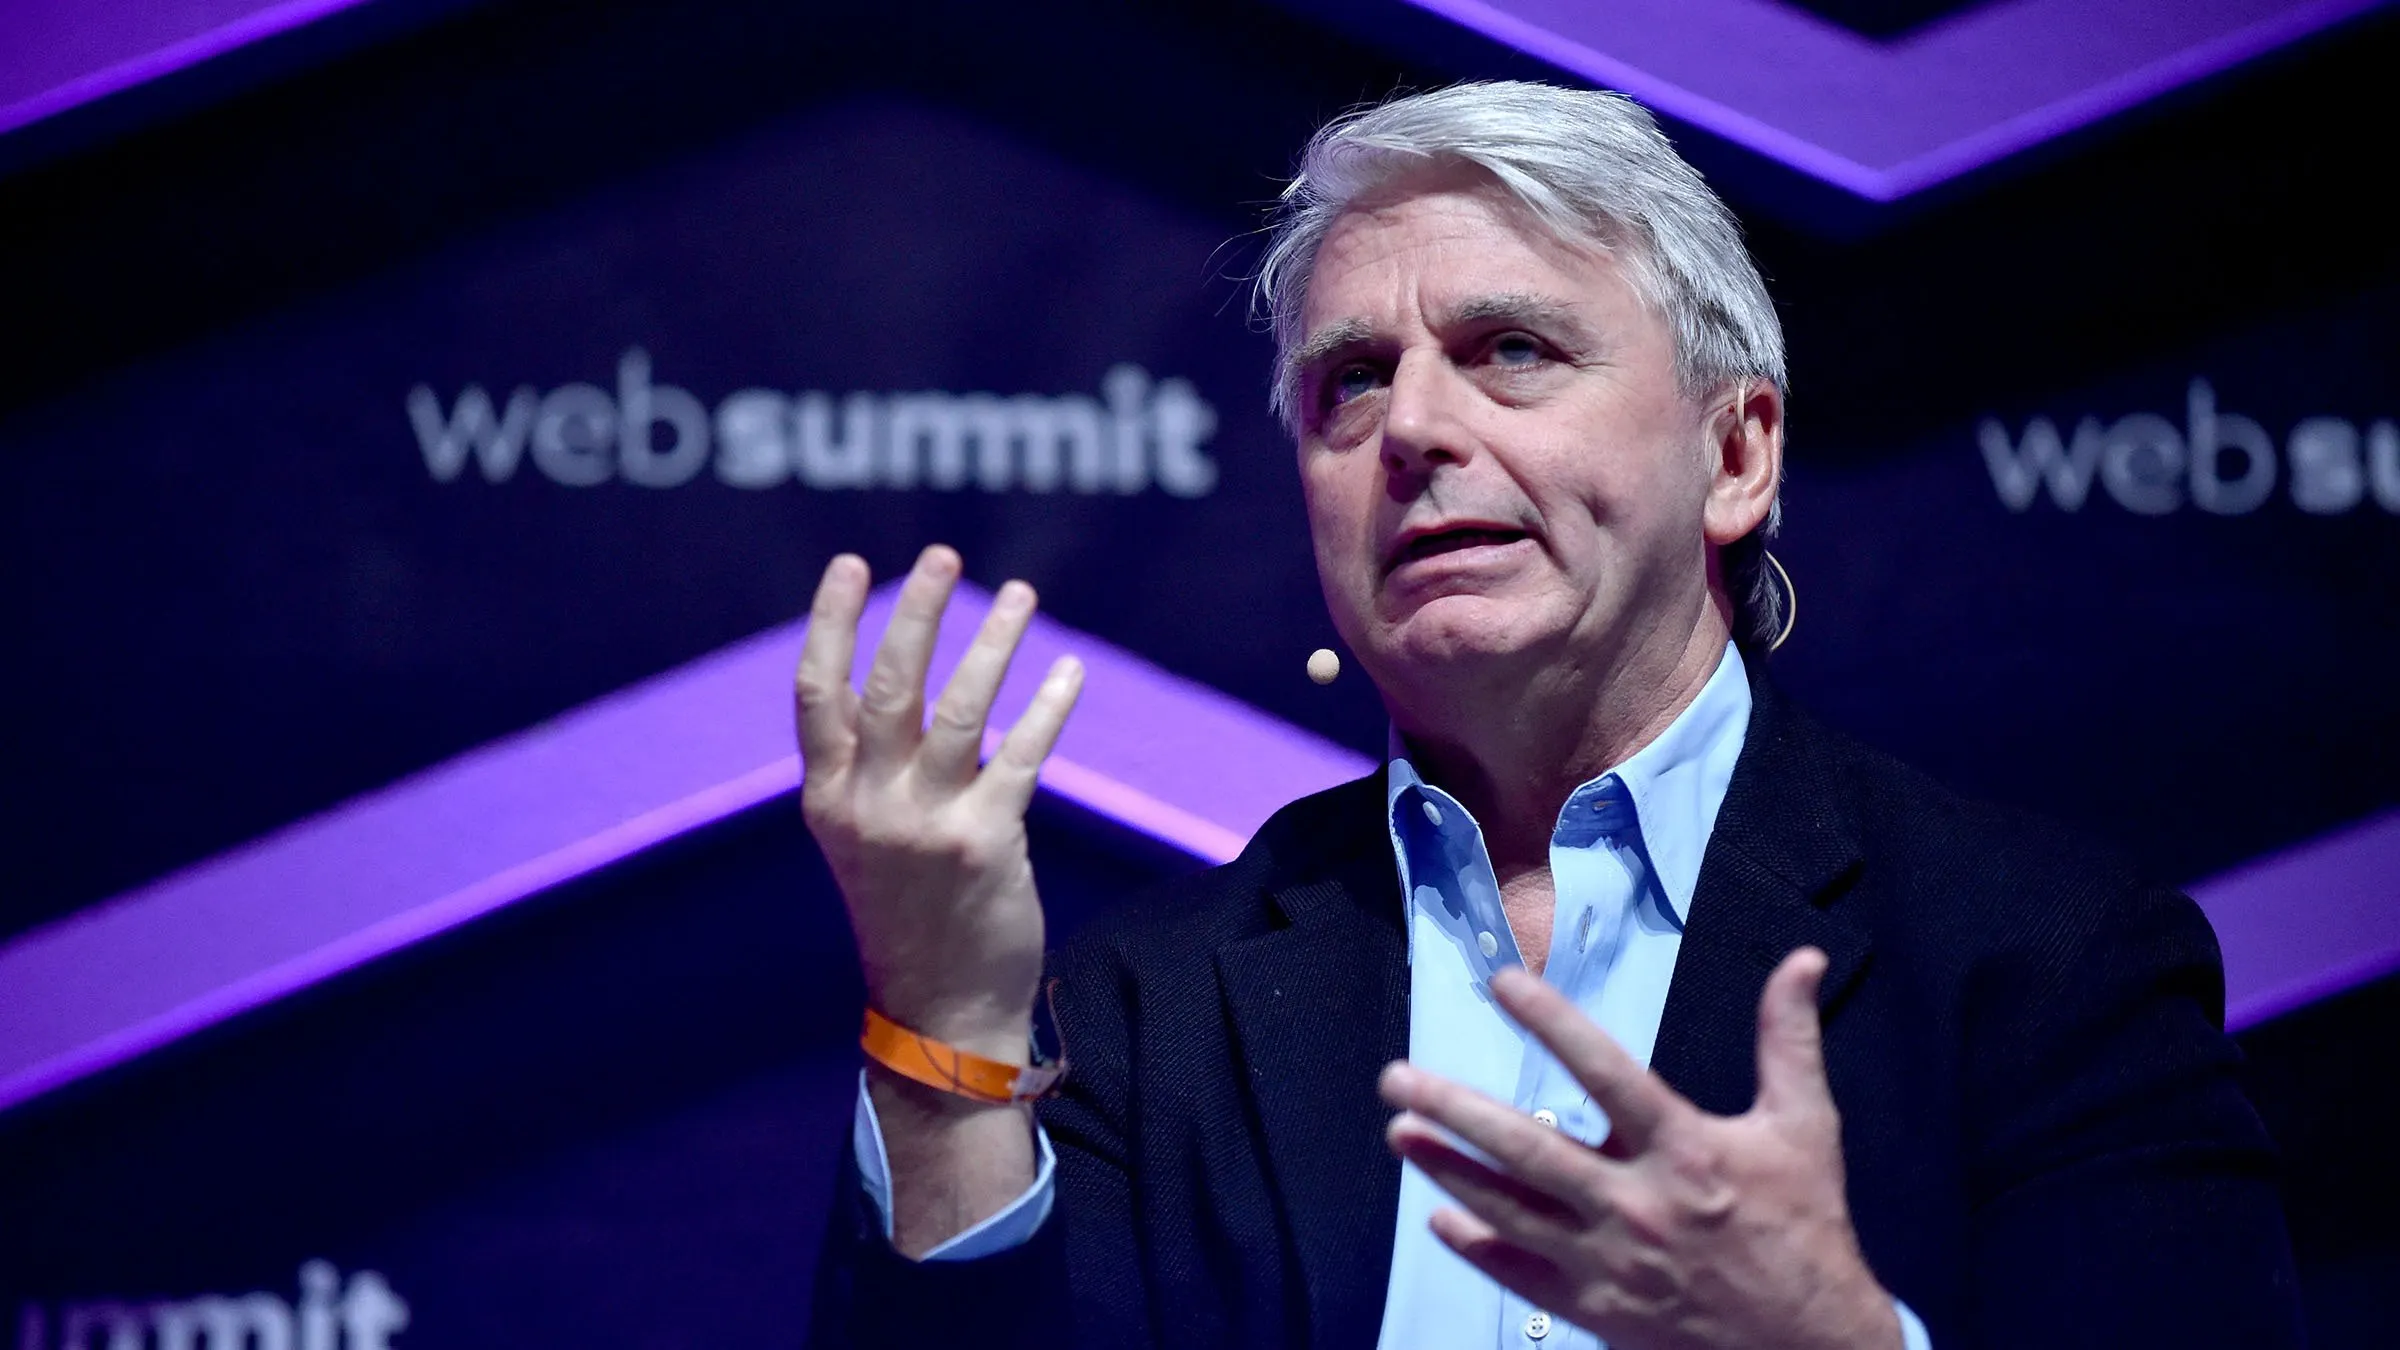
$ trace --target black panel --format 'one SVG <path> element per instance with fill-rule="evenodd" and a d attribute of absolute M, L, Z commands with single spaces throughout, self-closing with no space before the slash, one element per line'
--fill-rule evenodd
<path fill-rule="evenodd" d="M 2400 1044 L 2400 978 L 2388 978 L 2254 1029 L 2242 1036 L 2254 1098 L 2282 1150 L 2287 1204 L 2315 1346 L 2367 1348 L 2400 1344 L 2400 1235 L 2391 1218 L 2400 1208 L 2400 1151 L 2392 1147 L 2390 1123 L 2400 1118 L 2400 1081 L 2389 1071 L 2394 1044 Z"/>
<path fill-rule="evenodd" d="M 788 797 L 0 1120 L 0 1309 L 33 1300 L 55 1320 L 59 1303 L 268 1290 L 290 1302 L 302 1261 L 379 1271 L 413 1310 L 406 1345 L 785 1343 L 802 1316 L 833 1163 L 847 1142 L 861 989 L 839 901 Z M 1195 865 L 1187 858 L 1062 806 L 1046 805 L 1032 819 L 1035 855 L 1056 939 L 1146 882 Z"/>
<path fill-rule="evenodd" d="M 1974 9 L 1989 0 L 1782 0 L 1787 4 L 1868 36 L 1884 39 L 1897 38 L 1916 28 Z"/>

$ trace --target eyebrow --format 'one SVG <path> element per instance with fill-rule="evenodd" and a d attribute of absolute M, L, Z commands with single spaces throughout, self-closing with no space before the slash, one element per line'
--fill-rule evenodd
<path fill-rule="evenodd" d="M 1590 328 L 1571 306 L 1556 300 L 1524 292 L 1502 292 L 1473 297 L 1436 316 L 1438 329 L 1509 320 L 1530 328 L 1560 332 L 1581 343 L 1590 341 Z M 1296 348 L 1286 364 L 1286 376 L 1295 379 L 1331 356 L 1374 339 L 1376 329 L 1368 320 L 1354 317 L 1335 322 L 1313 333 Z"/>
<path fill-rule="evenodd" d="M 1286 376 L 1296 377 L 1339 351 L 1371 340 L 1375 329 L 1366 319 L 1353 317 L 1331 324 L 1310 335 L 1295 349 L 1286 363 Z"/>
<path fill-rule="evenodd" d="M 1512 320 L 1526 327 L 1564 332 L 1578 338 L 1589 338 L 1590 328 L 1573 307 L 1560 301 L 1525 292 L 1505 292 L 1473 297 L 1438 317 L 1442 328 L 1485 323 L 1495 320 Z"/>

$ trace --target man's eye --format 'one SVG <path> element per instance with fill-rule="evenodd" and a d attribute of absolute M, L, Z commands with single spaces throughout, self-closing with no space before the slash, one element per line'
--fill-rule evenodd
<path fill-rule="evenodd" d="M 1495 363 L 1504 366 L 1530 366 L 1543 358 L 1543 350 L 1539 342 L 1531 336 L 1520 333 L 1503 334 L 1493 341 L 1489 350 Z"/>
<path fill-rule="evenodd" d="M 1362 365 L 1353 365 L 1336 370 L 1327 382 L 1330 402 L 1339 405 L 1373 391 L 1380 379 L 1372 368 Z"/>

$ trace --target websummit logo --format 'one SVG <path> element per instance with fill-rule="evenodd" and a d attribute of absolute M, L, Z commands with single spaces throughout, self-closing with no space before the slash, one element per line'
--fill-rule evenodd
<path fill-rule="evenodd" d="M 409 1310 L 378 1272 L 357 1270 L 344 1282 L 330 1262 L 311 1260 L 299 1272 L 301 1295 L 296 1305 L 266 1291 L 240 1295 L 204 1295 L 187 1300 L 138 1302 L 121 1300 L 65 1303 L 55 1309 L 56 1340 L 52 1339 L 50 1311 L 38 1303 L 26 1303 L 21 1312 L 17 1350 L 392 1350 L 392 1337 L 408 1326 Z"/>
<path fill-rule="evenodd" d="M 915 489 L 1136 494 L 1153 487 L 1180 498 L 1206 497 L 1217 486 L 1218 465 L 1201 449 L 1217 429 L 1216 411 L 1180 377 L 1155 381 L 1137 365 L 1118 364 L 1102 377 L 1101 396 L 922 392 L 830 394 L 745 388 L 711 410 L 684 388 L 653 382 L 648 353 L 633 347 L 620 358 L 615 390 L 578 382 L 543 393 L 520 385 L 502 408 L 481 385 L 468 384 L 448 409 L 430 386 L 416 385 L 404 403 L 427 469 L 436 483 L 457 481 L 471 461 L 489 484 L 508 481 L 527 458 L 537 472 L 564 487 L 595 487 L 614 480 L 652 489 L 681 487 L 712 467 L 717 481 L 741 489 Z"/>
<path fill-rule="evenodd" d="M 2311 417 L 2295 425 L 2281 446 L 2256 419 L 2219 410 L 2213 388 L 2203 379 L 2190 384 L 2183 426 L 2153 413 L 2137 412 L 2105 425 L 2093 417 L 2083 417 L 2068 440 L 2047 417 L 2035 417 L 2015 439 L 1997 418 L 1982 421 L 1977 440 L 1997 493 L 2010 511 L 2025 512 L 2045 492 L 2061 511 L 2077 512 L 2090 500 L 2095 482 L 2117 506 L 2140 515 L 2167 515 L 2189 506 L 2217 515 L 2244 515 L 2263 508 L 2283 484 L 2294 507 L 2316 516 L 2345 514 L 2372 500 L 2384 511 L 2400 515 L 2400 426 L 2385 418 L 2365 427 L 2339 417 Z"/>

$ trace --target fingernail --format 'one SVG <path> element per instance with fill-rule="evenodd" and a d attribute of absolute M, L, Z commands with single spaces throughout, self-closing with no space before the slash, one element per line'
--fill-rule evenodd
<path fill-rule="evenodd" d="M 1031 607 L 1034 598 L 1032 588 L 1021 580 L 1011 579 L 1003 584 L 995 598 L 995 606 L 1010 613 Z"/>

